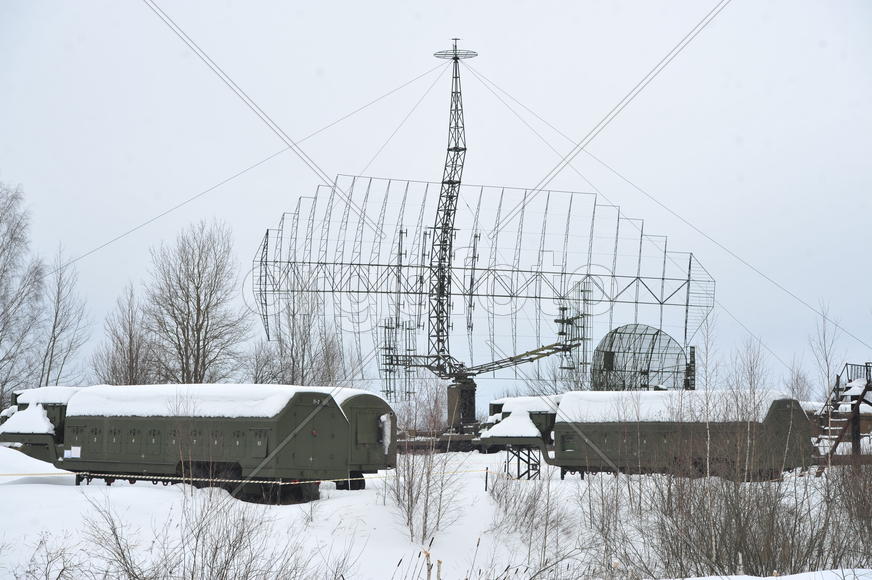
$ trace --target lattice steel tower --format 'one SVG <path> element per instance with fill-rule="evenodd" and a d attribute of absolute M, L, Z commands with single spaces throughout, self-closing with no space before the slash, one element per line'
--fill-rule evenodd
<path fill-rule="evenodd" d="M 449 344 L 453 243 L 455 218 L 466 152 L 466 144 L 460 75 L 460 60 L 476 57 L 478 53 L 468 50 L 458 50 L 457 45 L 458 38 L 454 38 L 452 48 L 434 53 L 435 58 L 452 60 L 452 84 L 448 144 L 432 239 L 430 259 L 429 326 L 429 354 L 433 357 L 429 368 L 442 379 L 454 379 L 464 365 L 450 355 Z"/>

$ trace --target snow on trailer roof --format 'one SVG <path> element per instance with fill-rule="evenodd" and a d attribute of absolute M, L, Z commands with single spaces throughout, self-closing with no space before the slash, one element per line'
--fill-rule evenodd
<path fill-rule="evenodd" d="M 494 400 L 490 404 L 503 404 L 502 411 L 512 413 L 516 411 L 537 412 L 555 412 L 561 399 L 561 394 L 553 395 L 506 397 Z"/>
<path fill-rule="evenodd" d="M 617 422 L 621 421 L 642 422 L 677 421 L 763 421 L 773 401 L 792 397 L 774 390 L 738 391 L 733 390 L 677 391 L 572 391 L 563 394 L 556 422 Z"/>
<path fill-rule="evenodd" d="M 33 405 L 29 405 L 27 409 L 16 412 L 9 417 L 0 427 L 0 434 L 7 433 L 32 434 L 54 434 L 54 427 L 48 418 L 47 414 L 42 405 L 37 403 Z"/>
<path fill-rule="evenodd" d="M 479 437 L 483 439 L 494 438 L 515 438 L 540 437 L 541 433 L 530 418 L 530 413 L 541 412 L 556 413 L 562 394 L 551 395 L 507 397 L 491 401 L 491 404 L 502 404 L 502 413 L 489 417 L 489 422 L 494 423 L 491 427 L 482 431 Z M 502 419 L 503 414 L 509 415 Z"/>
<path fill-rule="evenodd" d="M 501 437 L 507 438 L 540 437 L 541 434 L 532 421 L 527 410 L 520 409 L 514 411 L 507 417 L 491 427 L 483 431 L 480 435 L 481 439 Z"/>
<path fill-rule="evenodd" d="M 175 416 L 192 417 L 273 417 L 283 410 L 297 393 L 315 393 L 333 396 L 338 406 L 357 395 L 376 395 L 370 392 L 357 389 L 329 387 L 308 387 L 280 385 L 227 384 L 189 385 L 97 386 L 82 388 L 67 404 L 67 416 L 106 416 L 171 417 Z"/>
<path fill-rule="evenodd" d="M 17 396 L 18 404 L 67 404 L 70 398 L 78 392 L 82 387 L 58 386 L 46 386 L 31 389 L 14 391 Z"/>

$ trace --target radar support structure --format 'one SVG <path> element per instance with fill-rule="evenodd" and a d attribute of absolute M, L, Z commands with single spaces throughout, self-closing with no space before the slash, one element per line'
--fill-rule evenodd
<path fill-rule="evenodd" d="M 475 383 L 464 371 L 464 365 L 450 354 L 449 346 L 452 262 L 455 218 L 466 152 L 466 146 L 459 61 L 477 56 L 474 51 L 457 49 L 458 38 L 454 38 L 452 48 L 434 53 L 435 58 L 452 60 L 452 83 L 448 143 L 430 253 L 429 330 L 429 369 L 440 378 L 453 380 L 448 392 L 449 421 L 452 426 L 475 421 Z"/>
<path fill-rule="evenodd" d="M 449 346 L 451 312 L 454 227 L 466 151 L 466 144 L 459 62 L 478 55 L 474 51 L 458 49 L 456 37 L 451 49 L 433 53 L 436 58 L 452 60 L 452 82 L 448 144 L 430 251 L 428 301 L 428 355 L 424 357 L 406 357 L 403 367 L 424 367 L 440 378 L 450 380 L 447 395 L 449 427 L 458 432 L 476 425 L 475 393 L 476 389 L 475 376 L 527 363 L 576 348 L 586 340 L 584 330 L 578 331 L 578 326 L 583 324 L 582 316 L 562 317 L 556 321 L 562 329 L 562 340 L 529 351 L 476 365 L 467 366 L 452 355 Z"/>

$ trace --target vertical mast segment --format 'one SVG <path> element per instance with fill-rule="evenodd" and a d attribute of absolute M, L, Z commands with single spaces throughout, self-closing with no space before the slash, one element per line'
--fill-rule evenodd
<path fill-rule="evenodd" d="M 466 150 L 459 64 L 459 60 L 475 57 L 477 53 L 467 50 L 458 50 L 456 37 L 451 49 L 434 53 L 435 58 L 452 60 L 453 69 L 448 144 L 431 246 L 430 263 L 429 320 L 429 353 L 431 360 L 430 369 L 442 378 L 453 379 L 463 368 L 462 364 L 449 354 L 449 344 L 451 289 L 451 271 L 453 248 L 454 224 Z"/>

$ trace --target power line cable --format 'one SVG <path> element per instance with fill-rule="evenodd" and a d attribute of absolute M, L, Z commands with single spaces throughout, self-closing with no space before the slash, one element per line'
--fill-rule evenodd
<path fill-rule="evenodd" d="M 527 127 L 553 152 L 560 156 L 559 151 L 537 130 L 493 89 L 495 88 L 528 111 L 563 137 L 571 141 L 571 139 L 558 129 L 496 84 L 469 65 L 465 65 L 480 83 Z M 790 366 L 770 347 L 746 325 L 720 302 L 715 299 L 715 304 L 720 307 L 775 359 L 789 370 Z M 596 194 L 604 199 L 610 204 L 617 207 L 617 204 L 602 192 L 570 162 L 569 167 L 585 180 L 589 184 Z M 629 223 L 641 233 L 641 229 L 636 220 L 628 219 Z M 683 268 L 671 255 L 667 257 L 674 265 Z M 645 238 L 649 243 L 653 244 L 652 240 Z"/>
<path fill-rule="evenodd" d="M 403 118 L 394 130 L 382 144 L 363 169 L 359 174 L 365 174 L 366 172 L 400 130 L 423 101 L 430 93 L 444 74 L 450 63 L 446 63 L 442 65 L 442 70 L 418 100 Z"/>
<path fill-rule="evenodd" d="M 793 369 L 791 366 L 775 353 L 775 351 L 771 348 L 757 335 L 741 320 L 720 301 L 716 301 L 716 305 L 720 308 L 750 336 L 755 341 L 760 345 L 786 369 L 789 371 Z"/>
<path fill-rule="evenodd" d="M 635 183 L 616 169 L 589 151 L 584 150 L 585 154 L 623 181 L 652 201 L 713 244 L 809 310 L 866 348 L 872 349 L 871 345 L 813 306 L 797 294 L 758 268 L 705 231 L 681 215 L 652 194 Z M 505 95 L 565 139 L 572 143 L 572 139 L 557 127 L 478 71 L 473 69 L 469 64 L 464 63 L 478 80 L 493 92 L 489 84 Z M 746 326 L 728 312 L 729 315 L 747 330 Z M 517 116 L 521 118 L 504 100 L 500 99 Z M 544 139 L 540 134 L 536 132 L 540 139 Z M 585 180 L 590 184 L 589 180 L 582 175 Z M 603 195 L 606 200 L 612 202 Z"/>
<path fill-rule="evenodd" d="M 532 125 L 503 99 L 488 83 L 492 83 L 490 80 L 467 64 L 461 61 L 462 65 L 467 67 L 474 77 L 522 123 L 547 147 L 558 156 L 562 155 L 559 150 L 555 147 Z M 613 203 L 606 196 L 599 191 L 596 187 L 583 173 L 570 163 L 569 167 L 578 175 L 598 194 L 611 203 Z"/>
<path fill-rule="evenodd" d="M 220 66 L 216 64 L 200 46 L 188 36 L 180 26 L 174 21 L 152 0 L 142 0 L 196 55 L 206 65 L 218 76 L 220 80 L 238 96 L 249 109 L 253 112 L 266 124 L 268 128 L 282 140 L 324 184 L 334 189 L 340 199 L 346 203 L 362 221 L 380 237 L 384 236 L 378 225 L 369 218 L 364 210 L 356 205 L 353 201 L 315 161 L 303 151 L 295 141 L 291 139 L 271 117 L 263 111 L 257 103 L 242 89 L 235 82 Z"/>
<path fill-rule="evenodd" d="M 67 261 L 54 270 L 44 275 L 42 280 L 124 238 L 177 210 L 273 159 L 283 153 L 289 151 L 291 147 L 284 147 L 259 161 L 229 176 L 173 206 L 146 220 L 86 252 Z M 297 143 L 302 143 L 316 136 L 395 93 L 432 73 L 445 65 L 441 63 L 436 66 L 374 99 L 297 140 Z"/>
<path fill-rule="evenodd" d="M 645 190 L 638 186 L 612 167 L 591 153 L 586 151 L 589 156 L 622 180 L 699 234 L 745 266 L 824 320 L 831 324 L 866 348 L 872 350 L 872 346 L 818 309 L 776 280 L 749 262 L 669 207 Z"/>
<path fill-rule="evenodd" d="M 492 238 L 498 232 L 521 211 L 523 205 L 533 200 L 561 171 L 633 101 L 696 37 L 699 33 L 703 31 L 732 0 L 720 0 L 667 54 L 628 92 L 618 104 L 614 106 L 598 124 L 592 129 L 539 181 L 525 201 L 519 202 L 496 226 L 489 236 Z"/>
<path fill-rule="evenodd" d="M 378 97 L 342 116 L 330 123 L 296 141 L 301 143 L 329 129 L 359 112 L 410 85 L 422 78 L 427 76 L 437 70 L 447 65 L 440 63 L 425 72 L 398 86 Z M 288 148 L 283 149 L 288 151 Z"/>

